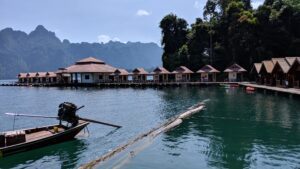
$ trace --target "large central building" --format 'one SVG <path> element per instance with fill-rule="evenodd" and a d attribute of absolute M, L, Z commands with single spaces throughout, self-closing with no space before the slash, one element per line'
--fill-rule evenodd
<path fill-rule="evenodd" d="M 60 77 L 59 80 L 65 83 L 96 83 L 107 82 L 111 80 L 110 75 L 114 73 L 116 70 L 116 68 L 111 66 L 107 64 L 103 61 L 95 58 L 93 57 L 89 57 L 84 59 L 83 59 L 76 62 L 75 64 L 68 67 L 62 70 L 57 72 L 58 76 Z"/>

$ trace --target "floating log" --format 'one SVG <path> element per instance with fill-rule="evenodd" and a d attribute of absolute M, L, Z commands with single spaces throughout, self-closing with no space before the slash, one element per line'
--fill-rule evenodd
<path fill-rule="evenodd" d="M 109 159 L 122 152 L 127 151 L 130 147 L 135 145 L 137 144 L 140 146 L 135 147 L 135 149 L 127 153 L 126 154 L 125 158 L 122 158 L 124 159 L 120 161 L 115 165 L 121 166 L 128 162 L 129 159 L 133 157 L 141 151 L 151 144 L 155 137 L 156 137 L 160 134 L 169 130 L 181 124 L 183 120 L 200 111 L 204 109 L 205 106 L 203 101 L 191 107 L 186 111 L 172 118 L 171 118 L 164 123 L 153 129 L 145 133 L 138 136 L 134 139 L 125 144 L 118 147 L 97 159 L 90 162 L 86 164 L 81 166 L 80 169 L 89 169 L 94 168 L 102 162 L 103 162 Z"/>

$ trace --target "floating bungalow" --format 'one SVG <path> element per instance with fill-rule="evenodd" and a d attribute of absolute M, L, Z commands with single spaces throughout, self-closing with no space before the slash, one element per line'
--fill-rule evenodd
<path fill-rule="evenodd" d="M 239 65 L 235 63 L 236 64 L 234 64 L 230 66 L 226 69 L 223 71 L 226 73 L 228 73 L 228 81 L 231 82 L 243 81 L 243 73 L 247 72 L 246 70 Z"/>
<path fill-rule="evenodd" d="M 274 67 L 272 73 L 275 77 L 276 85 L 278 87 L 288 87 L 289 85 L 289 76 L 288 71 L 289 73 L 290 66 L 287 62 L 287 61 L 283 59 L 279 59 L 275 61 Z"/>
<path fill-rule="evenodd" d="M 38 72 L 34 73 L 20 73 L 18 76 L 19 83 L 56 83 L 57 81 L 56 76 L 57 78 L 56 73 L 52 72 Z"/>
<path fill-rule="evenodd" d="M 294 87 L 299 88 L 300 74 L 300 57 L 287 57 L 283 58 L 273 58 L 270 60 L 266 60 L 261 62 L 261 66 L 260 71 L 257 66 L 260 63 L 255 63 L 253 69 L 255 69 L 255 71 L 251 71 L 251 73 L 253 73 L 258 74 L 259 80 L 261 84 L 280 87 Z"/>
<path fill-rule="evenodd" d="M 156 82 L 168 82 L 169 80 L 169 75 L 171 74 L 168 70 L 163 67 L 158 67 L 154 69 L 152 73 L 153 75 L 153 81 Z"/>
<path fill-rule="evenodd" d="M 147 78 L 148 72 L 143 69 L 145 68 L 135 68 L 132 72 L 131 77 L 132 75 L 132 80 L 135 82 L 146 82 L 147 80 Z"/>
<path fill-rule="evenodd" d="M 171 73 L 174 74 L 175 74 L 175 81 L 178 82 L 189 82 L 191 79 L 191 74 L 195 73 L 189 69 L 188 68 L 184 66 L 181 66 L 177 68 Z"/>
<path fill-rule="evenodd" d="M 262 66 L 260 71 L 260 75 L 262 84 L 268 85 L 272 86 L 271 85 L 275 84 L 275 77 L 272 73 L 274 66 L 274 62 L 271 60 L 264 60 L 266 61 L 262 61 Z"/>
<path fill-rule="evenodd" d="M 220 71 L 219 71 L 210 65 L 207 65 L 203 66 L 199 71 L 198 69 L 197 73 L 200 73 L 200 78 L 201 82 L 216 82 L 217 78 L 217 73 L 220 73 Z"/>
<path fill-rule="evenodd" d="M 70 74 L 66 72 L 68 70 L 65 68 L 59 68 L 57 72 L 55 72 L 57 75 L 57 82 L 61 84 L 66 84 L 71 83 L 71 78 Z"/>
<path fill-rule="evenodd" d="M 260 78 L 260 73 L 262 65 L 262 63 L 254 63 L 254 64 L 251 70 L 250 69 L 250 74 L 254 75 L 254 78 L 257 83 L 262 84 L 261 77 Z"/>
<path fill-rule="evenodd" d="M 290 71 L 289 69 L 290 81 L 290 86 L 294 87 L 295 88 L 300 88 L 300 57 L 296 58 L 293 62 L 289 62 L 291 63 Z"/>
<path fill-rule="evenodd" d="M 117 69 L 116 69 L 112 75 L 113 77 L 113 81 L 116 82 L 127 82 L 128 80 L 128 76 L 129 74 L 127 70 L 123 69 L 119 69 L 121 68 Z"/>
<path fill-rule="evenodd" d="M 59 78 L 62 79 L 67 79 L 67 82 L 76 83 L 87 83 L 85 84 L 92 83 L 100 83 L 113 81 L 110 79 L 110 75 L 114 73 L 117 69 L 107 64 L 103 61 L 95 58 L 93 57 L 89 57 L 84 59 L 83 59 L 76 62 L 75 64 L 68 67 L 60 73 L 58 73 L 63 75 L 70 74 L 67 76 L 63 76 Z M 69 76 L 69 77 L 71 79 L 65 78 Z"/>

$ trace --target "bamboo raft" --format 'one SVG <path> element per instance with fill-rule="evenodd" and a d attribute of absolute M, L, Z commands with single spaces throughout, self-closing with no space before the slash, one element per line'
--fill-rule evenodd
<path fill-rule="evenodd" d="M 125 163 L 141 151 L 150 145 L 154 139 L 156 137 L 160 134 L 169 130 L 181 124 L 183 120 L 204 109 L 205 107 L 204 102 L 201 102 L 189 108 L 184 112 L 172 118 L 171 118 L 162 124 L 155 128 L 145 133 L 138 136 L 125 144 L 118 147 L 97 159 L 90 162 L 81 166 L 80 169 L 89 169 L 97 167 L 100 163 L 104 162 L 121 153 L 128 150 L 128 149 L 133 148 L 130 151 L 125 153 L 123 158 L 121 158 L 122 160 L 118 162 L 119 163 L 115 165 L 122 165 Z"/>

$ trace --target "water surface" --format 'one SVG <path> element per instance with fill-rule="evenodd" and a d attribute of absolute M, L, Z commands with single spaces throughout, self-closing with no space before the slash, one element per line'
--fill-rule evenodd
<path fill-rule="evenodd" d="M 109 127 L 93 124 L 89 125 L 89 135 L 81 133 L 76 140 L 23 153 L 0 159 L 0 168 L 75 168 L 87 162 L 96 158 L 139 134 L 146 132 L 169 118 L 201 100 L 209 99 L 206 110 L 185 121 L 178 127 L 158 137 L 153 144 L 120 168 L 262 168 L 296 168 L 300 166 L 300 129 L 299 124 L 300 100 L 260 93 L 248 94 L 241 89 L 226 89 L 215 87 L 202 88 L 198 87 L 165 88 L 161 89 L 151 88 L 57 88 L 14 87 L 0 87 L 0 132 L 13 129 L 13 118 L 2 114 L 6 112 L 14 112 L 56 116 L 58 106 L 61 102 L 68 101 L 73 102 L 79 106 L 83 105 L 87 106 L 78 113 L 82 116 L 112 122 L 124 126 L 119 131 Z M 24 118 L 19 117 L 16 121 L 15 128 L 25 128 L 56 123 L 56 120 Z"/>

